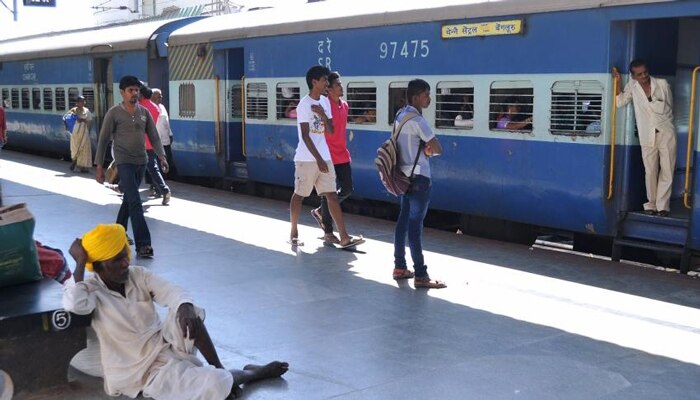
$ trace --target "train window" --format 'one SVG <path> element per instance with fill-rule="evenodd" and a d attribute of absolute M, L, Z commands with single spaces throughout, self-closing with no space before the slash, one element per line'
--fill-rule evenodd
<path fill-rule="evenodd" d="M 377 99 L 377 89 L 375 83 L 348 83 L 346 90 L 346 98 L 349 106 L 348 117 L 349 122 L 357 124 L 376 124 L 377 110 L 376 97 Z"/>
<path fill-rule="evenodd" d="M 194 118 L 196 114 L 195 87 L 195 85 L 191 83 L 184 83 L 179 85 L 179 116 L 186 118 Z"/>
<path fill-rule="evenodd" d="M 12 89 L 11 92 L 11 103 L 12 109 L 19 109 L 20 106 L 20 102 L 19 89 Z"/>
<path fill-rule="evenodd" d="M 36 110 L 40 110 L 41 108 L 41 104 L 42 100 L 41 96 L 42 96 L 40 88 L 32 88 L 32 109 Z"/>
<path fill-rule="evenodd" d="M 300 100 L 300 87 L 295 83 L 279 83 L 276 88 L 276 113 L 277 119 L 296 119 L 296 108 Z"/>
<path fill-rule="evenodd" d="M 230 92 L 231 118 L 242 118 L 243 114 L 242 113 L 242 88 L 240 84 L 237 83 L 232 85 Z"/>
<path fill-rule="evenodd" d="M 268 114 L 267 93 L 267 84 L 263 83 L 250 83 L 247 85 L 246 96 L 246 117 L 254 119 L 267 119 Z"/>
<path fill-rule="evenodd" d="M 0 105 L 0 106 L 8 108 L 10 104 L 10 93 L 9 89 L 2 89 L 1 99 L 0 99 L 2 102 Z"/>
<path fill-rule="evenodd" d="M 389 99 L 388 120 L 390 125 L 393 125 L 395 117 L 399 110 L 406 105 L 406 93 L 408 82 L 391 82 L 389 88 Z"/>
<path fill-rule="evenodd" d="M 53 92 L 51 88 L 44 88 L 43 91 L 43 109 L 47 111 L 52 111 L 53 109 Z"/>
<path fill-rule="evenodd" d="M 85 87 L 83 88 L 82 89 L 82 94 L 84 98 L 85 96 L 85 107 L 92 112 L 95 112 L 95 102 L 94 89 L 90 87 Z"/>
<path fill-rule="evenodd" d="M 30 92 L 28 88 L 22 88 L 21 91 L 21 105 L 22 109 L 30 109 Z"/>
<path fill-rule="evenodd" d="M 603 85 L 597 81 L 558 81 L 551 87 L 551 120 L 550 133 L 560 135 L 599 135 L 601 131 L 601 122 L 603 91 Z"/>
<path fill-rule="evenodd" d="M 56 88 L 55 93 L 56 112 L 57 111 L 65 111 L 66 109 L 66 104 L 65 89 L 63 88 Z"/>
<path fill-rule="evenodd" d="M 473 83 L 468 81 L 463 82 L 438 82 L 435 99 L 436 111 L 435 125 L 440 128 L 455 129 L 473 129 L 473 112 L 474 92 Z"/>
<path fill-rule="evenodd" d="M 490 90 L 490 98 L 489 125 L 492 130 L 504 130 L 520 132 L 531 132 L 533 119 L 533 89 L 532 82 L 528 81 L 497 81 L 492 83 Z"/>
<path fill-rule="evenodd" d="M 76 106 L 77 100 L 78 95 L 79 97 L 79 92 L 78 88 L 68 88 L 68 107 L 71 108 Z"/>

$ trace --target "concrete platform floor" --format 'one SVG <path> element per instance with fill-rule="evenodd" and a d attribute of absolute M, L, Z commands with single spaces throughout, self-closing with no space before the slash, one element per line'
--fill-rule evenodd
<path fill-rule="evenodd" d="M 352 234 L 362 234 L 369 240 L 354 252 L 325 247 L 316 238 L 320 233 L 306 207 L 302 215 L 301 237 L 307 244 L 296 251 L 286 244 L 289 228 L 287 203 L 174 183 L 172 205 L 165 207 L 152 198 L 144 204 L 154 243 L 156 259 L 137 262 L 189 289 L 199 304 L 207 309 L 207 323 L 224 364 L 230 367 L 276 359 L 289 360 L 292 369 L 282 379 L 247 386 L 244 399 L 609 399 L 700 399 L 700 281 L 695 278 L 591 258 L 486 240 L 427 229 L 425 235 L 426 258 L 431 276 L 448 281 L 447 290 L 414 290 L 410 284 L 391 280 L 393 223 L 349 214 L 346 222 Z M 98 185 L 91 175 L 69 173 L 66 162 L 4 151 L 0 156 L 0 176 L 4 204 L 26 202 L 37 219 L 35 238 L 49 245 L 67 249 L 72 240 L 99 223 L 114 222 L 120 200 L 115 193 Z M 79 376 L 71 385 L 16 397 L 26 399 L 106 399 L 99 380 Z"/>

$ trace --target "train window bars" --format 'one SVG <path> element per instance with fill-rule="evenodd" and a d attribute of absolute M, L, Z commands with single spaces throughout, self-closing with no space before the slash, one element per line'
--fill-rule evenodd
<path fill-rule="evenodd" d="M 242 88 L 240 83 L 236 83 L 231 86 L 229 93 L 230 105 L 230 117 L 240 119 L 243 115 L 243 107 L 241 95 Z"/>
<path fill-rule="evenodd" d="M 246 93 L 246 117 L 252 119 L 259 119 L 263 120 L 267 119 L 268 114 L 267 93 L 267 84 L 263 83 L 248 83 Z"/>
<path fill-rule="evenodd" d="M 55 91 L 55 95 L 56 111 L 57 111 L 61 112 L 66 110 L 66 104 L 65 89 L 63 88 L 56 88 Z"/>
<path fill-rule="evenodd" d="M 474 110 L 473 106 L 474 100 L 474 92 L 473 83 L 468 81 L 462 82 L 438 82 L 435 99 L 436 109 L 435 126 L 439 128 L 452 129 L 473 129 Z"/>
<path fill-rule="evenodd" d="M 377 110 L 377 89 L 375 84 L 370 82 L 356 83 L 348 83 L 346 90 L 346 98 L 349 106 L 348 117 L 348 122 L 356 124 L 376 124 Z"/>
<path fill-rule="evenodd" d="M 296 120 L 297 115 L 295 111 L 300 100 L 300 86 L 296 83 L 278 83 L 276 89 L 276 117 L 278 120 L 283 119 L 291 119 Z"/>
<path fill-rule="evenodd" d="M 388 114 L 388 119 L 389 125 L 393 125 L 395 117 L 399 110 L 406 105 L 406 93 L 408 82 L 391 82 L 389 86 L 388 101 L 389 101 Z"/>
<path fill-rule="evenodd" d="M 41 96 L 42 96 L 40 88 L 32 88 L 32 109 L 35 110 L 41 110 L 41 104 L 42 100 Z"/>
<path fill-rule="evenodd" d="M 53 111 L 53 106 L 54 102 L 53 95 L 53 90 L 50 88 L 44 88 L 43 91 L 43 109 L 46 111 Z"/>
<path fill-rule="evenodd" d="M 30 109 L 30 92 L 28 88 L 22 88 L 21 91 L 21 103 L 22 109 L 26 110 Z"/>
<path fill-rule="evenodd" d="M 11 103 L 12 109 L 19 109 L 20 105 L 20 102 L 19 89 L 12 89 L 11 92 Z"/>
<path fill-rule="evenodd" d="M 601 134 L 601 123 L 603 92 L 603 85 L 597 81 L 559 81 L 554 83 L 551 89 L 551 121 L 550 132 L 555 135 L 590 135 L 595 136 Z"/>
<path fill-rule="evenodd" d="M 72 87 L 68 89 L 68 109 L 72 108 L 76 106 L 78 95 L 79 97 L 79 92 L 78 88 Z"/>
<path fill-rule="evenodd" d="M 91 87 L 83 87 L 82 90 L 82 94 L 85 99 L 85 107 L 93 113 L 95 112 L 95 100 L 94 89 Z"/>
<path fill-rule="evenodd" d="M 9 89 L 4 88 L 2 91 L 0 102 L 1 100 L 2 102 L 0 105 L 0 106 L 4 107 L 8 107 L 10 99 L 10 93 Z"/>
<path fill-rule="evenodd" d="M 489 124 L 490 130 L 500 130 L 520 132 L 531 132 L 533 120 L 533 86 L 531 81 L 496 81 L 491 83 L 490 94 Z"/>
<path fill-rule="evenodd" d="M 196 114 L 195 87 L 194 83 L 182 83 L 179 87 L 179 116 L 185 118 L 194 118 Z"/>

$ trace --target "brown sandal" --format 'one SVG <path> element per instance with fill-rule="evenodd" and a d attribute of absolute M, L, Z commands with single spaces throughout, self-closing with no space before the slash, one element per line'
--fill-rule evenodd
<path fill-rule="evenodd" d="M 423 278 L 415 277 L 414 280 L 414 284 L 415 288 L 419 288 L 436 289 L 446 288 L 448 286 L 442 281 L 436 280 L 432 280 L 428 277 Z"/>
<path fill-rule="evenodd" d="M 394 280 L 397 280 L 410 279 L 415 277 L 415 273 L 407 269 L 401 268 L 395 268 L 392 275 Z"/>

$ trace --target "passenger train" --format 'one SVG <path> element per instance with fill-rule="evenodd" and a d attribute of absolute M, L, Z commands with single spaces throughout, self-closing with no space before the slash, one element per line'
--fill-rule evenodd
<path fill-rule="evenodd" d="M 0 42 L 0 94 L 8 103 L 9 141 L 18 147 L 67 152 L 69 140 L 59 117 L 81 92 L 99 119 L 110 106 L 120 101 L 117 85 L 120 76 L 131 73 L 164 90 L 175 137 L 172 147 L 179 174 L 183 176 L 238 180 L 284 186 L 293 186 L 293 157 L 297 142 L 297 125 L 286 113 L 307 91 L 304 74 L 311 65 L 320 64 L 341 72 L 349 105 L 348 143 L 352 156 L 354 197 L 391 202 L 396 200 L 383 189 L 373 164 L 377 148 L 390 134 L 395 113 L 401 107 L 408 81 L 418 76 L 431 83 L 433 103 L 424 113 L 443 144 L 444 154 L 432 160 L 434 184 L 431 208 L 460 214 L 465 232 L 528 237 L 539 228 L 573 232 L 576 249 L 607 251 L 614 259 L 643 250 L 679 256 L 676 266 L 686 273 L 691 267 L 693 254 L 700 251 L 700 201 L 696 195 L 700 178 L 694 171 L 697 151 L 696 65 L 700 65 L 700 1 L 603 0 L 457 1 L 442 0 L 408 7 L 405 2 L 321 2 L 204 18 L 198 17 L 101 28 Z M 638 213 L 645 198 L 644 173 L 632 107 L 614 109 L 612 67 L 624 70 L 633 58 L 645 58 L 652 75 L 667 79 L 673 88 L 678 147 L 672 214 L 666 218 Z M 506 106 L 513 103 L 533 122 L 522 129 L 500 129 L 496 122 Z"/>

